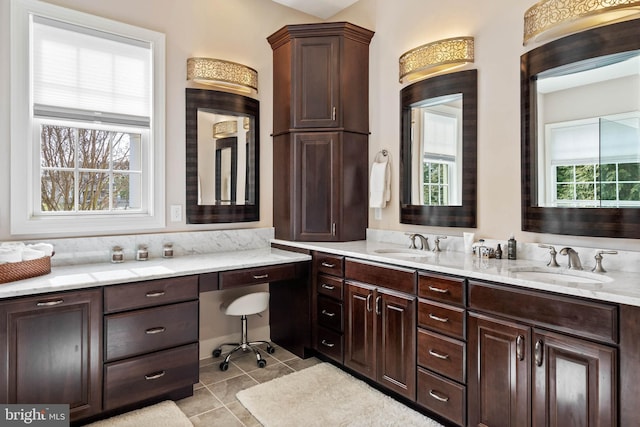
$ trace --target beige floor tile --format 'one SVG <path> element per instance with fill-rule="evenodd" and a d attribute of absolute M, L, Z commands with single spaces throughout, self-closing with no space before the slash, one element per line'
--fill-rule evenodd
<path fill-rule="evenodd" d="M 290 367 L 280 362 L 269 364 L 264 368 L 259 368 L 253 370 L 247 373 L 258 382 L 263 383 L 271 380 L 294 372 Z"/>
<path fill-rule="evenodd" d="M 254 379 L 245 374 L 240 376 L 216 383 L 208 387 L 211 391 L 222 403 L 227 404 L 236 401 L 236 394 L 240 391 L 255 385 L 259 383 Z"/>
<path fill-rule="evenodd" d="M 236 418 L 225 406 L 217 409 L 198 415 L 189 418 L 194 427 L 244 427 L 243 423 Z"/>
<path fill-rule="evenodd" d="M 224 406 L 207 388 L 201 388 L 203 389 L 195 390 L 193 396 L 182 399 L 176 402 L 180 409 L 189 417 Z"/>
<path fill-rule="evenodd" d="M 239 402 L 233 402 L 226 405 L 227 408 L 247 427 L 261 427 L 260 422 Z"/>
<path fill-rule="evenodd" d="M 282 362 L 297 358 L 299 357 L 292 353 L 281 347 L 275 347 L 275 351 L 271 356 L 276 359 Z"/>
<path fill-rule="evenodd" d="M 201 383 L 208 386 L 217 382 L 223 381 L 237 376 L 242 375 L 245 373 L 236 366 L 230 363 L 227 371 L 221 371 L 219 367 L 219 363 L 214 364 L 208 365 L 200 368 L 199 375 L 199 379 Z"/>
<path fill-rule="evenodd" d="M 257 364 L 257 360 L 255 355 L 252 350 L 248 352 L 242 353 L 238 352 L 233 355 L 230 360 L 232 364 L 236 366 L 245 372 L 249 372 L 258 368 Z M 263 359 L 267 362 L 267 365 L 274 363 L 278 363 L 265 351 L 260 351 L 261 357 Z"/>
<path fill-rule="evenodd" d="M 297 358 L 283 362 L 295 371 L 299 371 L 315 365 L 322 362 L 320 360 L 314 357 L 309 357 L 311 358 L 303 359 Z"/>

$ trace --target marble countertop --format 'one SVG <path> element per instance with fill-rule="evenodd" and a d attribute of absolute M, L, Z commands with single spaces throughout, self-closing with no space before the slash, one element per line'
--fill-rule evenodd
<path fill-rule="evenodd" d="M 498 282 L 526 288 L 553 292 L 561 294 L 630 305 L 640 307 L 640 274 L 631 272 L 622 272 L 592 273 L 588 270 L 584 271 L 567 270 L 565 267 L 553 268 L 546 267 L 544 263 L 528 260 L 480 259 L 471 254 L 456 252 L 426 252 L 425 256 L 403 253 L 408 247 L 395 244 L 370 241 L 360 241 L 333 243 L 325 242 L 294 242 L 275 239 L 271 242 L 299 248 L 326 252 L 344 256 L 414 268 L 477 279 Z M 547 276 L 542 279 L 536 276 L 540 272 L 547 272 Z"/>
<path fill-rule="evenodd" d="M 82 264 L 67 266 L 52 267 L 52 272 L 46 275 L 8 283 L 0 284 L 0 299 L 21 296 L 100 286 L 212 272 L 282 264 L 293 262 L 309 261 L 311 257 L 304 254 L 265 247 L 260 249 L 222 252 L 182 256 L 169 259 L 157 258 L 146 261 L 129 261 L 117 264 L 106 263 Z"/>

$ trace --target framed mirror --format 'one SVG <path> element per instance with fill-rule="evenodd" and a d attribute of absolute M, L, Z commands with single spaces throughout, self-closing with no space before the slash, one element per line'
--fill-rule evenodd
<path fill-rule="evenodd" d="M 237 94 L 210 90 L 186 88 L 186 216 L 188 224 L 243 222 L 259 220 L 259 101 Z"/>
<path fill-rule="evenodd" d="M 401 94 L 400 199 L 400 222 L 419 225 L 476 228 L 477 187 L 477 70 L 469 70 L 437 76 L 417 82 L 402 89 Z"/>
<path fill-rule="evenodd" d="M 598 28 L 563 38 L 534 49 L 521 57 L 521 118 L 522 148 L 521 152 L 522 226 L 524 231 L 597 237 L 640 238 L 640 26 L 636 20 Z"/>

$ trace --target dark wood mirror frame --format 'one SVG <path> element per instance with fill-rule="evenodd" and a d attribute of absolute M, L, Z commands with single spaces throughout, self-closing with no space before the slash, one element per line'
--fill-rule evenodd
<path fill-rule="evenodd" d="M 634 20 L 594 29 L 566 37 L 541 46 L 521 56 L 521 181 L 522 203 L 522 231 L 569 235 L 620 238 L 640 238 L 640 208 L 587 208 L 537 207 L 536 150 L 536 112 L 535 97 L 531 90 L 532 79 L 540 72 L 560 66 L 595 57 L 640 49 L 640 21 Z"/>
<path fill-rule="evenodd" d="M 188 224 L 223 223 L 258 221 L 259 217 L 259 100 L 231 93 L 203 89 L 187 88 L 186 93 L 186 218 Z M 198 109 L 205 109 L 252 116 L 255 121 L 255 163 L 254 167 L 255 175 L 255 203 L 250 205 L 198 205 L 198 160 L 197 117 Z"/>
<path fill-rule="evenodd" d="M 467 70 L 433 77 L 413 84 L 402 89 L 400 96 L 401 105 L 400 186 L 400 223 L 432 226 L 476 228 L 477 192 L 477 70 Z M 461 93 L 463 97 L 463 117 L 462 134 L 463 142 L 462 205 L 458 206 L 427 206 L 410 204 L 412 175 L 411 170 L 411 144 L 410 140 L 411 124 L 411 106 L 419 101 L 457 93 Z"/>

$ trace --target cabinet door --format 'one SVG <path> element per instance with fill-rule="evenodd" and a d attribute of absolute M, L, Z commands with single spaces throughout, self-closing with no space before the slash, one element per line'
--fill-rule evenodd
<path fill-rule="evenodd" d="M 296 162 L 294 186 L 296 195 L 295 200 L 295 240 L 312 241 L 327 241 L 336 240 L 336 230 L 340 209 L 340 188 L 342 164 L 341 163 L 339 134 L 334 132 L 328 133 L 303 133 L 295 135 L 294 146 Z"/>
<path fill-rule="evenodd" d="M 345 338 L 345 346 L 344 365 L 372 379 L 376 379 L 375 350 L 375 315 L 373 308 L 375 287 L 347 282 L 345 290 L 346 309 Z"/>
<path fill-rule="evenodd" d="M 381 384 L 410 399 L 415 400 L 416 382 L 416 298 L 411 296 L 393 293 L 378 289 L 375 301 L 375 310 L 378 325 L 377 366 L 378 372 L 377 379 Z"/>
<path fill-rule="evenodd" d="M 339 59 L 340 37 L 305 37 L 294 39 L 294 96 L 293 127 L 297 129 L 306 128 L 332 128 L 339 127 L 338 107 L 339 93 Z"/>
<path fill-rule="evenodd" d="M 616 350 L 606 346 L 549 332 L 536 331 L 533 339 L 534 345 L 533 354 L 535 365 L 533 369 L 533 426 L 546 427 L 585 426 L 616 426 L 617 415 Z"/>
<path fill-rule="evenodd" d="M 531 333 L 529 328 L 512 322 L 470 313 L 469 317 L 468 374 L 468 425 L 496 427 L 509 426 L 530 426 L 529 394 L 530 386 L 529 382 Z"/>
<path fill-rule="evenodd" d="M 0 370 L 1 391 L 0 403 L 59 403 L 69 404 L 71 420 L 78 419 L 97 413 L 101 410 L 101 389 L 102 385 L 101 354 L 102 306 L 101 290 L 88 290 L 77 292 L 23 298 L 0 305 L 0 341 L 4 347 L 0 352 L 0 365 L 8 368 Z"/>

